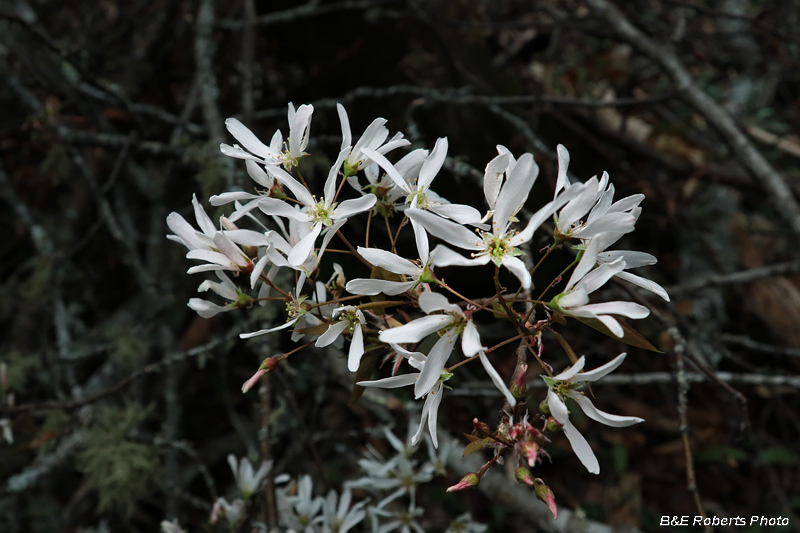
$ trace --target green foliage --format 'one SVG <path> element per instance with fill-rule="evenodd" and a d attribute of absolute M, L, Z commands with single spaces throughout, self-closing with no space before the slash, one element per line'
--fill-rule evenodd
<path fill-rule="evenodd" d="M 774 446 L 760 451 L 758 456 L 759 460 L 767 464 L 787 466 L 793 466 L 798 464 L 798 458 L 796 454 L 781 446 Z"/>
<path fill-rule="evenodd" d="M 135 510 L 136 502 L 150 492 L 155 485 L 159 464 L 155 449 L 151 446 L 129 441 L 129 433 L 147 417 L 149 410 L 135 404 L 129 404 L 124 407 L 112 406 L 101 407 L 97 425 L 90 430 L 86 448 L 79 453 L 77 459 L 77 466 L 83 475 L 88 488 L 98 494 L 98 513 L 114 510 L 124 517 L 129 518 Z"/>

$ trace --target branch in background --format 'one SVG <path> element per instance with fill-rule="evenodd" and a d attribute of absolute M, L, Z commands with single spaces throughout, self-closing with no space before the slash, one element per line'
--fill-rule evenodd
<path fill-rule="evenodd" d="M 620 38 L 628 42 L 642 53 L 661 66 L 674 82 L 680 94 L 710 125 L 716 129 L 728 145 L 732 155 L 740 161 L 760 183 L 770 195 L 780 213 L 786 220 L 796 235 L 800 236 L 800 207 L 783 177 L 777 172 L 737 126 L 731 116 L 720 106 L 695 85 L 691 77 L 675 54 L 666 47 L 655 42 L 630 23 L 618 9 L 604 0 L 586 0 L 586 2 L 598 16 L 605 20 Z"/>
<path fill-rule="evenodd" d="M 324 5 L 320 5 L 316 2 L 310 1 L 306 4 L 293 8 L 270 13 L 257 18 L 255 23 L 259 26 L 268 26 L 292 22 L 302 18 L 316 17 L 340 11 L 353 10 L 363 10 L 389 3 L 396 2 L 396 0 L 368 0 L 364 1 L 354 0 L 346 0 L 341 2 Z M 236 31 L 242 29 L 245 24 L 242 20 L 225 19 L 218 22 L 217 26 L 224 29 Z"/>
<path fill-rule="evenodd" d="M 711 285 L 720 285 L 741 283 L 745 283 L 771 277 L 782 276 L 788 274 L 800 273 L 800 260 L 764 267 L 756 268 L 723 275 L 714 275 L 692 281 L 679 285 L 666 287 L 668 294 L 677 294 L 695 291 Z"/>
<path fill-rule="evenodd" d="M 213 62 L 215 45 L 213 41 L 213 29 L 215 18 L 213 0 L 201 0 L 197 16 L 195 46 L 194 45 L 196 67 L 200 85 L 203 116 L 212 142 L 218 143 L 224 141 L 223 119 L 217 101 L 219 93 L 216 78 L 213 72 Z"/>

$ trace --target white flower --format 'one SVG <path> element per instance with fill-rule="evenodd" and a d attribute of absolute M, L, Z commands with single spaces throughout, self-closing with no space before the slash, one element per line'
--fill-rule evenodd
<path fill-rule="evenodd" d="M 14 441 L 10 418 L 4 418 L 0 420 L 0 428 L 2 428 L 2 432 L 4 440 L 9 444 L 13 444 Z"/>
<path fill-rule="evenodd" d="M 229 504 L 226 499 L 220 497 L 214 504 L 210 518 L 210 523 L 216 523 L 221 515 L 224 515 L 230 526 L 234 526 L 238 525 L 245 515 L 244 511 L 245 507 L 245 501 L 238 499 Z"/>
<path fill-rule="evenodd" d="M 222 312 L 226 312 L 231 311 L 241 306 L 246 306 L 253 300 L 237 288 L 233 282 L 221 271 L 215 272 L 222 282 L 216 282 L 208 280 L 204 281 L 198 288 L 198 292 L 205 292 L 210 290 L 230 301 L 227 305 L 221 306 L 212 302 L 198 298 L 194 298 L 190 299 L 187 305 L 198 313 L 202 318 L 210 318 Z"/>
<path fill-rule="evenodd" d="M 472 258 L 466 258 L 444 246 L 437 247 L 433 254 L 435 266 L 474 266 L 487 264 L 491 261 L 498 266 L 505 266 L 518 278 L 525 289 L 530 287 L 531 279 L 526 267 L 518 257 L 524 253 L 517 247 L 531 240 L 535 230 L 558 209 L 584 190 L 587 185 L 577 185 L 547 204 L 533 215 L 525 229 L 518 233 L 509 227 L 516 220 L 515 216 L 524 203 L 538 175 L 538 167 L 530 154 L 524 154 L 514 165 L 504 183 L 497 185 L 498 176 L 496 166 L 490 162 L 485 177 L 491 184 L 485 188 L 486 201 L 492 209 L 492 233 L 482 231 L 477 234 L 458 224 L 419 210 L 409 210 L 405 213 L 412 221 L 421 224 L 428 232 L 452 245 L 472 252 Z M 501 153 L 500 162 L 507 161 Z"/>
<path fill-rule="evenodd" d="M 464 513 L 456 518 L 445 532 L 446 533 L 486 533 L 488 526 L 473 521 L 472 517 L 470 513 Z"/>
<path fill-rule="evenodd" d="M 323 503 L 322 497 L 313 498 L 313 482 L 310 476 L 306 475 L 299 479 L 298 487 L 296 496 L 290 496 L 286 494 L 286 490 L 279 490 L 275 492 L 278 498 L 279 512 L 281 521 L 284 525 L 297 531 L 314 532 L 313 523 L 322 507 Z"/>
<path fill-rule="evenodd" d="M 418 508 L 412 503 L 407 511 L 399 511 L 393 512 L 377 507 L 368 508 L 372 525 L 372 531 L 375 533 L 389 533 L 393 531 L 398 531 L 401 533 L 425 533 L 425 531 L 416 520 L 424 514 L 424 508 Z M 379 517 L 392 519 L 387 523 L 380 525 Z"/>
<path fill-rule="evenodd" d="M 236 145 L 231 146 L 223 143 L 219 146 L 223 154 L 236 158 L 250 160 L 267 165 L 283 165 L 288 169 L 298 164 L 299 157 L 307 155 L 304 151 L 309 142 L 308 133 L 313 112 L 313 105 L 301 105 L 296 111 L 292 103 L 288 104 L 288 119 L 290 126 L 290 132 L 287 150 L 280 151 L 283 140 L 279 129 L 273 137 L 269 146 L 264 145 L 252 132 L 238 120 L 234 118 L 226 119 L 226 128 L 247 151 Z"/>
<path fill-rule="evenodd" d="M 340 150 L 352 147 L 345 164 L 345 175 L 348 176 L 366 168 L 372 162 L 362 149 L 373 150 L 382 155 L 400 147 L 410 145 L 409 141 L 403 138 L 402 133 L 397 133 L 389 142 L 385 142 L 388 137 L 389 131 L 385 126 L 387 121 L 383 118 L 377 118 L 369 125 L 355 145 L 352 144 L 352 136 L 348 116 L 343 106 L 337 102 L 337 109 L 342 129 L 343 138 Z"/>
<path fill-rule="evenodd" d="M 330 171 L 324 187 L 324 198 L 316 200 L 307 189 L 286 172 L 277 167 L 270 167 L 269 172 L 292 192 L 305 209 L 297 210 L 287 203 L 278 199 L 266 197 L 259 200 L 258 207 L 266 214 L 284 217 L 311 224 L 311 231 L 293 247 L 287 258 L 291 265 L 298 266 L 304 263 L 312 252 L 323 227 L 332 227 L 337 222 L 348 218 L 358 213 L 369 210 L 376 203 L 376 197 L 370 193 L 358 199 L 346 200 L 338 204 L 334 203 L 337 176 L 350 148 L 341 151 L 337 160 Z"/>
<path fill-rule="evenodd" d="M 428 315 L 410 322 L 405 325 L 382 331 L 378 336 L 382 342 L 398 344 L 419 342 L 430 334 L 443 329 L 447 330 L 430 350 L 415 386 L 415 397 L 419 398 L 428 393 L 438 382 L 451 352 L 459 335 L 463 333 L 461 346 L 465 356 L 470 357 L 477 354 L 482 348 L 479 334 L 471 318 L 467 318 L 459 306 L 449 303 L 446 297 L 433 291 L 420 294 L 419 301 L 420 309 Z M 443 310 L 444 314 L 432 314 Z"/>
<path fill-rule="evenodd" d="M 351 344 L 348 357 L 348 369 L 352 372 L 356 372 L 364 352 L 363 332 L 362 327 L 366 322 L 363 312 L 359 309 L 353 306 L 343 306 L 333 311 L 332 316 L 334 319 L 339 318 L 338 321 L 330 325 L 326 331 L 318 338 L 315 344 L 316 347 L 323 347 L 331 344 L 345 332 L 348 331 L 352 336 Z"/>
<path fill-rule="evenodd" d="M 670 301 L 669 296 L 664 288 L 656 282 L 625 271 L 630 269 L 653 265 L 657 263 L 657 259 L 652 255 L 644 252 L 625 250 L 614 250 L 610 251 L 599 251 L 596 260 L 598 265 L 609 264 L 621 258 L 625 264 L 625 270 L 615 273 L 615 276 L 652 292 L 658 295 L 666 301 Z M 619 234 L 602 234 L 593 238 L 593 240 L 598 240 L 598 250 L 604 250 L 619 239 L 623 235 Z"/>
<path fill-rule="evenodd" d="M 593 270 L 589 271 L 596 263 L 599 245 L 603 244 L 599 240 L 593 239 L 586 248 L 564 291 L 552 299 L 547 305 L 551 308 L 570 316 L 592 318 L 599 320 L 615 335 L 620 338 L 624 337 L 624 330 L 620 324 L 612 315 L 620 315 L 636 319 L 648 317 L 650 311 L 645 307 L 636 303 L 619 301 L 594 304 L 589 304 L 589 295 L 604 285 L 610 278 L 619 273 L 625 268 L 625 261 L 620 257 L 613 262 L 603 264 Z"/>
<path fill-rule="evenodd" d="M 337 493 L 333 490 L 329 492 L 322 506 L 322 514 L 318 519 L 322 526 L 323 533 L 346 533 L 352 528 L 363 520 L 367 516 L 364 507 L 367 502 L 366 500 L 358 503 L 351 507 L 352 495 L 350 489 L 345 488 L 340 498 L 337 497 Z"/>
<path fill-rule="evenodd" d="M 270 472 L 272 465 L 272 461 L 262 463 L 257 471 L 254 471 L 253 467 L 248 458 L 244 457 L 237 462 L 236 458 L 233 454 L 229 454 L 227 458 L 228 463 L 233 473 L 237 486 L 242 494 L 242 496 L 246 501 L 257 491 L 260 485 Z"/>
<path fill-rule="evenodd" d="M 161 533 L 185 533 L 185 530 L 182 529 L 177 519 L 173 519 L 173 521 L 168 521 L 164 520 L 160 522 Z"/>
<path fill-rule="evenodd" d="M 626 353 L 622 353 L 611 361 L 591 371 L 579 374 L 585 365 L 585 358 L 581 357 L 573 366 L 552 378 L 542 376 L 548 386 L 548 404 L 551 413 L 558 423 L 562 425 L 564 432 L 576 454 L 582 463 L 591 473 L 599 474 L 599 464 L 589 444 L 569 420 L 569 412 L 563 400 L 568 397 L 576 401 L 585 414 L 591 419 L 612 427 L 625 427 L 645 421 L 641 418 L 615 415 L 598 410 L 586 396 L 574 389 L 580 388 L 580 382 L 590 382 L 599 380 L 620 366 L 626 357 Z"/>
<path fill-rule="evenodd" d="M 589 239 L 602 233 L 615 233 L 624 234 L 633 231 L 637 216 L 632 213 L 644 198 L 643 194 L 633 195 L 612 204 L 614 189 L 609 183 L 609 176 L 605 171 L 600 181 L 587 180 L 586 185 L 592 181 L 593 186 L 585 186 L 581 193 L 564 206 L 556 217 L 555 235 L 559 242 L 573 238 Z M 559 171 L 555 194 L 559 193 L 563 187 L 567 192 L 576 185 L 570 185 L 567 173 L 570 158 L 567 149 L 562 145 L 558 145 L 558 153 Z M 588 214 L 586 221 L 581 220 Z"/>

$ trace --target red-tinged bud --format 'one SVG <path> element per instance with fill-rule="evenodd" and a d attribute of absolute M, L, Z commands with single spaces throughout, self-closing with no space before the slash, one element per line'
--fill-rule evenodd
<path fill-rule="evenodd" d="M 538 443 L 532 441 L 528 441 L 521 444 L 521 451 L 524 455 L 530 467 L 535 466 L 538 456 L 539 451 L 539 447 Z"/>
<path fill-rule="evenodd" d="M 528 365 L 520 365 L 515 370 L 512 380 L 510 391 L 516 399 L 524 399 L 527 394 L 527 381 L 526 376 L 528 368 Z"/>
<path fill-rule="evenodd" d="M 515 472 L 515 479 L 519 482 L 531 486 L 535 486 L 535 482 L 530 471 L 524 467 L 518 467 Z"/>
<path fill-rule="evenodd" d="M 480 438 L 485 438 L 491 433 L 491 429 L 489 425 L 481 421 L 480 422 L 477 418 L 473 418 L 473 423 L 475 430 L 475 434 Z"/>
<path fill-rule="evenodd" d="M 446 492 L 451 492 L 463 490 L 474 487 L 478 485 L 480 481 L 480 477 L 475 473 L 469 473 L 461 479 L 458 483 L 446 489 Z"/>
<path fill-rule="evenodd" d="M 237 226 L 226 217 L 222 216 L 220 220 L 221 224 L 224 228 L 225 229 L 230 231 L 239 229 Z"/>
<path fill-rule="evenodd" d="M 281 361 L 282 357 L 269 357 L 264 360 L 260 366 L 258 370 L 266 370 L 266 372 L 270 372 L 275 370 L 275 369 Z"/>
<path fill-rule="evenodd" d="M 243 384 L 242 388 L 242 392 L 245 393 L 249 391 L 259 380 L 262 376 L 268 372 L 266 369 L 260 369 L 249 379 Z"/>
<path fill-rule="evenodd" d="M 558 510 L 556 505 L 554 496 L 552 490 L 546 485 L 542 484 L 536 486 L 535 490 L 535 494 L 537 498 L 547 504 L 548 507 L 553 516 L 554 519 L 557 519 L 558 515 Z"/>
<path fill-rule="evenodd" d="M 547 418 L 545 425 L 545 429 L 552 432 L 557 432 L 561 430 L 563 426 L 553 417 L 551 416 Z"/>
<path fill-rule="evenodd" d="M 539 411 L 542 413 L 546 415 L 550 415 L 549 402 L 547 398 L 545 398 L 539 405 Z"/>
<path fill-rule="evenodd" d="M 242 391 L 244 393 L 248 392 L 259 380 L 264 374 L 271 372 L 277 367 L 280 362 L 281 358 L 277 357 L 269 357 L 264 360 L 255 374 L 243 384 Z"/>

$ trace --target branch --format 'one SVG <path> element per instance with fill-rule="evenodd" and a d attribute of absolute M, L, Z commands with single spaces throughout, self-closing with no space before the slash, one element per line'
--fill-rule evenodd
<path fill-rule="evenodd" d="M 800 237 L 800 208 L 784 178 L 776 171 L 737 126 L 729 114 L 695 85 L 691 77 L 674 53 L 662 45 L 657 44 L 629 22 L 620 11 L 605 0 L 585 0 L 596 14 L 605 20 L 621 39 L 625 40 L 662 67 L 676 85 L 680 95 L 688 103 L 716 129 L 728 145 L 733 156 L 755 177 L 771 196 L 777 207 L 795 233 Z"/>
<path fill-rule="evenodd" d="M 797 260 L 765 267 L 756 268 L 723 275 L 712 275 L 682 284 L 668 287 L 666 289 L 669 294 L 676 294 L 685 292 L 689 292 L 701 289 L 709 285 L 721 285 L 728 284 L 745 283 L 771 277 L 775 277 L 800 272 L 800 260 Z"/>

